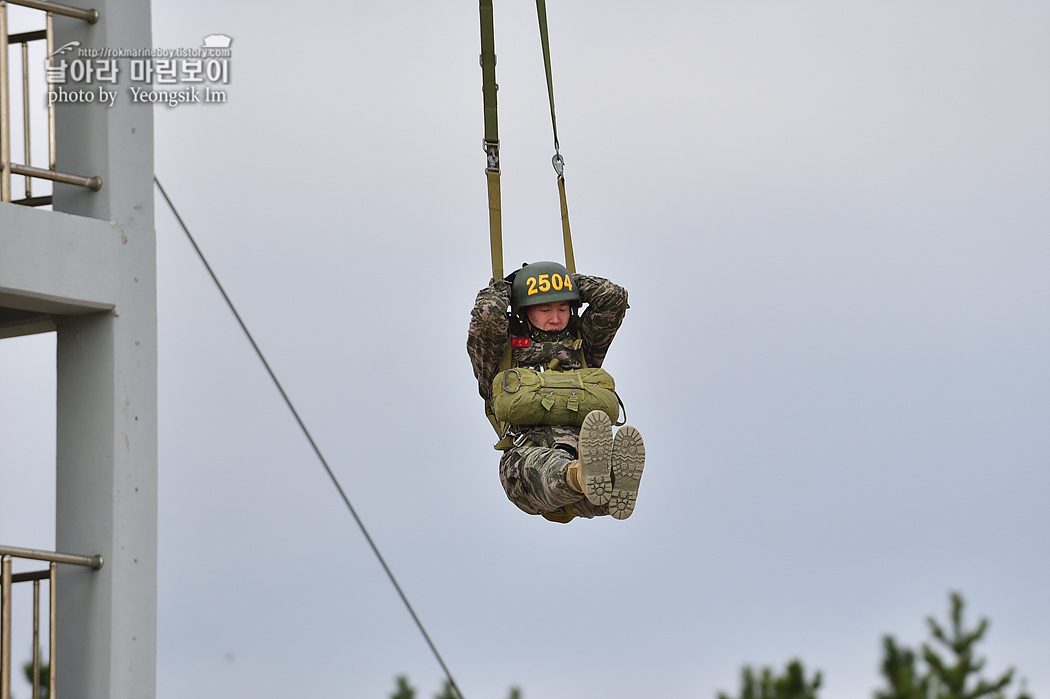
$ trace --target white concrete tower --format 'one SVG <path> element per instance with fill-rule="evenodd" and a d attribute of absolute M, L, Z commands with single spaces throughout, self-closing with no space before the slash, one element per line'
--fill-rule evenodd
<path fill-rule="evenodd" d="M 57 333 L 56 551 L 102 556 L 105 564 L 98 570 L 73 565 L 59 567 L 56 666 L 58 698 L 150 699 L 155 696 L 157 554 L 157 393 L 156 258 L 153 186 L 153 106 L 132 103 L 127 93 L 128 60 L 119 60 L 120 81 L 105 88 L 121 90 L 115 104 L 57 104 L 55 170 L 102 178 L 100 189 L 55 182 L 52 211 L 0 202 L 0 337 L 52 330 Z M 75 0 L 73 4 L 99 11 L 95 23 L 55 14 L 55 47 L 79 41 L 79 49 L 145 49 L 152 46 L 149 0 Z M 33 7 L 42 3 L 11 1 Z"/>

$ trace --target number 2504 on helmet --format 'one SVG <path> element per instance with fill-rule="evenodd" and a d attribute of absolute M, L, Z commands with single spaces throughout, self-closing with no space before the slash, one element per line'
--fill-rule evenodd
<path fill-rule="evenodd" d="M 511 295 L 512 307 L 516 310 L 535 305 L 565 301 L 578 305 L 582 299 L 566 267 L 556 262 L 544 261 L 525 265 L 515 273 L 512 285 Z"/>

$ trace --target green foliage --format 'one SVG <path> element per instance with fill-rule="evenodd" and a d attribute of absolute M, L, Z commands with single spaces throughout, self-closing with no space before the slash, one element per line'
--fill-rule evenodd
<path fill-rule="evenodd" d="M 38 678 L 39 684 L 39 699 L 48 699 L 49 695 L 50 670 L 49 663 L 41 662 L 39 666 Z M 22 666 L 24 676 L 27 682 L 31 685 L 33 684 L 33 661 L 26 661 Z"/>
<path fill-rule="evenodd" d="M 899 645 L 891 635 L 884 636 L 881 672 L 887 686 L 875 692 L 874 699 L 1008 699 L 1007 691 L 1013 680 L 1014 668 L 991 680 L 980 677 L 986 660 L 975 655 L 975 645 L 985 637 L 990 622 L 983 617 L 973 629 L 967 629 L 963 620 L 964 601 L 960 593 L 951 593 L 950 598 L 949 624 L 943 625 L 931 616 L 927 618 L 931 640 L 918 651 Z M 801 662 L 793 659 L 782 674 L 777 674 L 767 666 L 757 673 L 748 665 L 742 669 L 740 699 L 816 699 L 816 693 L 821 683 L 821 672 L 816 672 L 812 680 L 807 680 Z M 1023 687 L 1014 699 L 1033 699 Z M 718 699 L 735 699 L 730 694 L 718 693 Z"/>
<path fill-rule="evenodd" d="M 921 675 L 917 668 L 918 655 L 910 649 L 899 647 L 891 636 L 884 637 L 884 655 L 881 670 L 888 687 L 875 693 L 875 699 L 1006 699 L 1006 691 L 1013 679 L 1014 669 L 1009 669 L 999 677 L 987 680 L 980 676 L 986 661 L 975 656 L 975 646 L 986 634 L 989 624 L 988 618 L 982 618 L 973 629 L 966 629 L 963 620 L 964 600 L 958 592 L 950 594 L 950 628 L 945 627 L 932 617 L 926 618 L 932 641 L 921 646 L 921 658 L 926 668 Z M 1016 699 L 1031 699 L 1023 687 Z"/>
<path fill-rule="evenodd" d="M 407 676 L 401 675 L 396 678 L 397 685 L 393 694 L 391 694 L 390 699 L 415 699 L 416 690 L 409 684 Z M 435 699 L 460 699 L 450 682 L 446 679 L 441 692 L 435 695 Z M 509 691 L 508 699 L 523 699 L 522 691 L 516 687 L 512 687 Z"/>
<path fill-rule="evenodd" d="M 401 675 L 396 678 L 397 686 L 394 693 L 391 695 L 390 699 L 415 699 L 415 689 L 408 684 L 407 676 Z"/>
<path fill-rule="evenodd" d="M 451 683 L 446 679 L 444 683 L 442 692 L 435 695 L 435 699 L 460 699 L 455 692 Z"/>
<path fill-rule="evenodd" d="M 771 667 L 762 668 L 758 676 L 750 666 L 744 666 L 741 675 L 741 688 L 740 699 L 816 699 L 816 692 L 821 683 L 821 672 L 816 672 L 812 679 L 807 680 L 805 671 L 801 662 L 797 659 L 789 662 L 782 675 L 776 675 Z M 729 695 L 719 692 L 718 699 L 734 699 Z"/>
<path fill-rule="evenodd" d="M 920 676 L 916 669 L 916 656 L 913 650 L 898 647 L 894 639 L 887 635 L 883 640 L 883 650 L 884 654 L 881 666 L 881 673 L 887 680 L 890 686 L 887 690 L 876 691 L 874 699 L 926 699 L 930 694 L 929 688 L 930 684 L 928 676 Z"/>
<path fill-rule="evenodd" d="M 949 623 L 942 624 L 932 617 L 926 618 L 931 639 L 917 651 L 899 644 L 889 634 L 883 638 L 883 656 L 880 668 L 886 686 L 875 692 L 874 699 L 1010 699 L 1007 692 L 1014 678 L 1013 667 L 992 680 L 981 677 L 986 661 L 976 655 L 975 646 L 983 639 L 989 627 L 989 620 L 982 617 L 974 628 L 966 628 L 963 618 L 964 600 L 960 594 L 953 592 L 950 596 Z M 781 674 L 770 667 L 756 669 L 746 665 L 742 670 L 739 699 L 815 699 L 822 682 L 821 671 L 816 671 L 809 679 L 800 659 L 789 661 Z M 401 675 L 397 679 L 398 687 L 390 699 L 415 699 L 415 690 L 408 685 L 407 677 Z M 435 699 L 460 699 L 446 679 L 442 692 L 435 695 Z M 522 699 L 521 689 L 512 686 L 507 699 Z M 1022 687 L 1012 699 L 1032 699 L 1021 683 Z M 732 695 L 718 692 L 717 699 L 738 699 Z"/>

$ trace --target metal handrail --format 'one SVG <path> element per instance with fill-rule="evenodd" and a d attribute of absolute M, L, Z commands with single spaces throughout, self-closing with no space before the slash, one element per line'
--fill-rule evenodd
<path fill-rule="evenodd" d="M 89 177 L 58 172 L 24 165 L 12 164 L 10 166 L 12 174 L 21 175 L 81 186 L 97 192 L 102 188 L 102 178 L 98 175 Z"/>
<path fill-rule="evenodd" d="M 101 555 L 88 556 L 82 555 L 0 545 L 0 556 L 8 555 L 20 558 L 85 566 L 97 570 L 102 568 L 104 561 Z"/>
<path fill-rule="evenodd" d="M 12 4 L 45 11 L 86 21 L 90 24 L 94 24 L 99 20 L 100 16 L 99 12 L 95 9 L 85 9 L 39 0 L 6 0 Z"/>
<path fill-rule="evenodd" d="M 40 660 L 39 654 L 40 580 L 49 579 L 49 678 L 48 697 L 52 699 L 56 696 L 56 670 L 55 666 L 57 635 L 57 597 L 56 593 L 57 567 L 60 563 L 86 566 L 98 571 L 103 565 L 102 555 L 88 556 L 0 545 L 0 699 L 10 699 L 11 669 L 11 619 L 12 613 L 11 592 L 12 584 L 20 582 L 32 582 L 34 598 L 33 627 L 33 699 L 40 696 L 39 676 Z M 50 562 L 48 570 L 12 574 L 12 561 L 15 557 Z"/>
<path fill-rule="evenodd" d="M 11 197 L 10 186 L 10 172 L 8 165 L 10 158 L 10 123 L 8 45 L 7 7 L 4 1 L 0 0 L 0 202 L 9 201 Z"/>
<path fill-rule="evenodd" d="M 97 176 L 90 177 L 56 172 L 55 105 L 49 100 L 48 108 L 49 170 L 32 167 L 30 160 L 30 130 L 28 64 L 28 41 L 46 40 L 49 61 L 54 49 L 53 15 L 58 14 L 83 20 L 92 24 L 99 20 L 99 12 L 94 9 L 83 9 L 43 0 L 0 0 L 0 202 L 12 201 L 11 174 L 20 174 L 26 177 L 25 196 L 19 203 L 30 205 L 51 203 L 51 197 L 33 197 L 32 192 L 32 177 L 81 186 L 97 191 L 102 187 L 102 179 Z M 22 43 L 22 88 L 24 149 L 26 162 L 22 165 L 11 162 L 10 123 L 10 86 L 8 44 L 13 43 Z M 9 36 L 7 24 L 7 3 L 46 11 L 46 28 L 42 31 L 24 32 Z M 48 76 L 49 92 L 52 85 Z"/>

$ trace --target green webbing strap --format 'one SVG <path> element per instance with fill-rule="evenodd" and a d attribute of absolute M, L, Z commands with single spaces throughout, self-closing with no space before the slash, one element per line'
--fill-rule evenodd
<path fill-rule="evenodd" d="M 480 0 L 481 34 L 481 65 L 483 73 L 483 85 L 485 128 L 485 140 L 489 142 L 498 143 L 498 127 L 496 94 L 498 89 L 495 70 L 496 64 L 496 58 L 494 46 L 493 11 L 492 0 Z"/>
<path fill-rule="evenodd" d="M 564 178 L 559 175 L 558 180 L 558 186 L 559 190 L 565 257 L 565 266 L 570 273 L 576 274 L 569 222 L 567 203 L 566 199 Z"/>
<path fill-rule="evenodd" d="M 536 0 L 538 19 L 548 92 L 552 122 L 555 152 L 552 161 L 558 177 L 558 184 L 565 256 L 565 265 L 570 273 L 576 273 L 573 253 L 563 172 L 564 168 L 564 160 L 560 154 L 557 130 L 552 76 L 546 15 L 545 0 Z"/>
<path fill-rule="evenodd" d="M 491 259 L 493 277 L 499 279 L 504 277 L 503 268 L 499 149 L 496 70 L 496 57 L 494 47 L 493 9 L 492 0 L 480 0 L 481 40 L 481 54 L 480 59 L 483 75 L 483 94 L 485 125 L 484 149 L 487 157 L 486 173 L 488 184 Z M 565 266 L 570 273 L 576 273 L 572 247 L 563 174 L 564 161 L 559 153 L 545 5 L 544 0 L 537 0 L 537 7 L 554 136 L 555 154 L 553 161 L 558 177 L 558 182 L 565 254 Z M 506 435 L 507 425 L 497 420 L 487 405 L 486 414 L 496 433 L 502 438 L 495 448 L 505 450 L 513 444 Z M 509 345 L 500 369 L 505 371 L 512 362 Z"/>
<path fill-rule="evenodd" d="M 494 447 L 496 450 L 505 451 L 513 446 L 513 440 L 508 434 L 508 423 L 497 420 L 490 405 L 486 402 L 485 413 L 500 440 Z M 513 366 L 512 349 L 508 339 L 508 344 L 501 362 L 497 375 L 501 375 L 507 370 Z"/>
<path fill-rule="evenodd" d="M 499 171 L 487 171 L 489 210 L 491 258 L 492 266 L 492 274 L 494 279 L 504 278 L 501 227 L 501 201 Z"/>
<path fill-rule="evenodd" d="M 484 148 L 487 160 L 486 174 L 488 182 L 490 241 L 493 277 L 497 279 L 504 277 L 502 246 L 499 149 L 497 104 L 496 61 L 494 46 L 493 11 L 492 0 L 480 0 L 481 36 L 481 54 L 480 59 L 483 75 L 483 90 L 485 126 Z"/>
<path fill-rule="evenodd" d="M 545 4 L 545 0 L 536 0 L 537 10 L 541 42 L 549 97 L 556 154 L 559 148 L 557 132 L 551 66 L 549 50 L 549 45 Z"/>
<path fill-rule="evenodd" d="M 486 171 L 488 194 L 491 257 L 493 278 L 499 279 L 504 277 L 503 267 L 501 213 L 497 96 L 498 87 L 496 80 L 492 0 L 480 0 L 481 40 L 481 52 L 480 59 L 483 75 L 483 92 L 485 131 L 484 146 L 487 162 Z M 495 448 L 501 450 L 509 449 L 512 445 L 507 436 L 507 425 L 496 420 L 490 406 L 486 403 L 486 415 L 500 439 Z M 509 364 L 511 351 L 509 345 L 502 363 Z"/>

